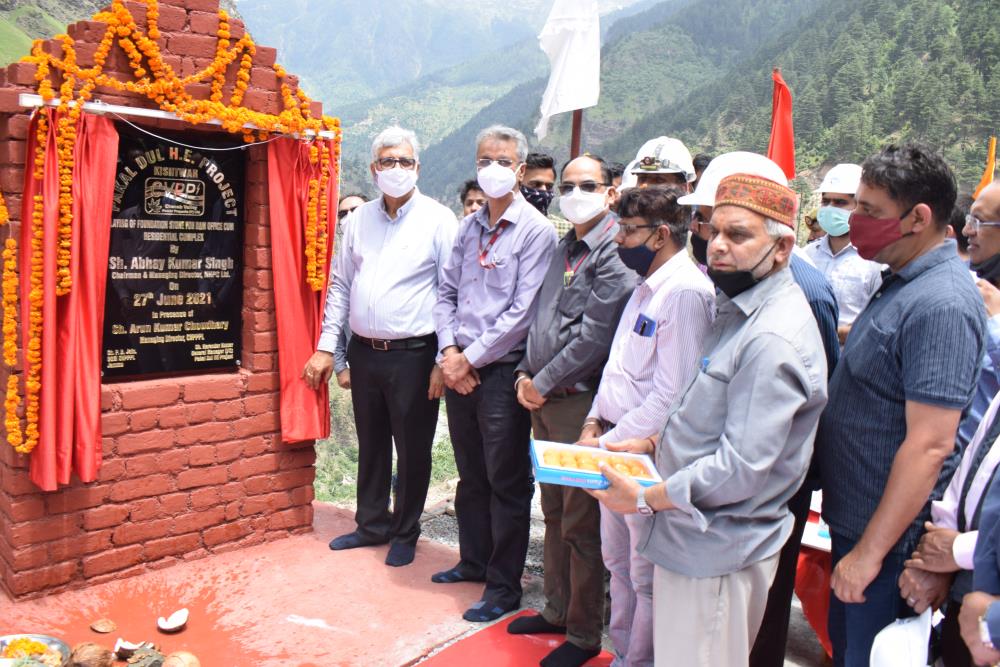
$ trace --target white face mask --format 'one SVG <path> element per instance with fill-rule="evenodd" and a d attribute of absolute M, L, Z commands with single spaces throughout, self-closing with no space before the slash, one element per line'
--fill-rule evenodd
<path fill-rule="evenodd" d="M 588 193 L 575 187 L 571 194 L 560 196 L 559 204 L 560 209 L 565 217 L 572 223 L 577 225 L 584 224 L 594 219 L 606 210 L 606 194 L 598 192 Z"/>
<path fill-rule="evenodd" d="M 478 171 L 477 180 L 487 197 L 495 199 L 501 198 L 513 190 L 517 182 L 517 178 L 515 173 L 512 169 L 500 166 L 495 161 L 488 166 Z"/>
<path fill-rule="evenodd" d="M 376 182 L 380 190 L 385 194 L 391 197 L 402 197 L 414 189 L 418 176 L 416 169 L 407 170 L 397 166 L 390 169 L 382 171 L 376 170 Z"/>

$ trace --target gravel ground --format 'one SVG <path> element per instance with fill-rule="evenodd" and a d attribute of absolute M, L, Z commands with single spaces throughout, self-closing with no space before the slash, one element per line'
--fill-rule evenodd
<path fill-rule="evenodd" d="M 791 618 L 785 663 L 785 667 L 824 667 L 831 664 L 827 659 L 811 628 L 802 613 L 799 601 L 794 598 Z M 530 541 L 523 583 L 524 591 L 522 607 L 539 610 L 545 605 L 542 590 L 542 546 L 544 535 L 544 524 L 539 503 L 540 494 L 536 488 L 533 503 Z M 422 537 L 458 548 L 458 533 L 457 524 L 450 501 L 454 486 L 452 482 L 435 489 L 429 494 L 428 506 L 422 522 Z M 612 650 L 606 632 L 603 647 Z"/>

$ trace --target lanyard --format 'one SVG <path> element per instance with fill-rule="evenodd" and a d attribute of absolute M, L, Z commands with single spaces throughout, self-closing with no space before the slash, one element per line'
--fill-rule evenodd
<path fill-rule="evenodd" d="M 485 248 L 482 245 L 482 234 L 480 231 L 479 240 L 479 262 L 482 267 L 486 269 L 490 269 L 495 268 L 495 264 L 490 263 L 486 261 L 490 251 L 503 232 L 510 224 L 508 220 L 501 220 Z"/>
<path fill-rule="evenodd" d="M 571 283 L 576 273 L 592 251 L 589 247 L 580 260 L 572 267 L 569 258 L 569 247 L 564 258 L 565 264 L 565 270 L 563 276 L 564 287 L 568 287 Z M 614 226 L 615 222 L 613 217 L 603 230 L 597 240 L 598 242 L 603 239 L 604 235 Z"/>

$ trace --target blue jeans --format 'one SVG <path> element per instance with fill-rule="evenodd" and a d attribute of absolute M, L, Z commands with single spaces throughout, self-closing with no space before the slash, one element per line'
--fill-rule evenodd
<path fill-rule="evenodd" d="M 833 648 L 834 667 L 868 667 L 870 663 L 870 653 L 874 638 L 883 628 L 899 618 L 913 616 L 912 610 L 901 596 L 898 583 L 906 556 L 889 553 L 885 558 L 880 572 L 864 591 L 866 601 L 862 603 L 846 604 L 839 600 L 831 589 L 828 630 Z M 834 567 L 855 546 L 856 541 L 832 533 L 832 563 Z"/>

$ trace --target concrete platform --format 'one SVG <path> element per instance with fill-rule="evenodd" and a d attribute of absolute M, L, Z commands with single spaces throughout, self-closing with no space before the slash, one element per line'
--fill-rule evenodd
<path fill-rule="evenodd" d="M 457 552 L 446 546 L 421 539 L 414 564 L 401 569 L 384 566 L 386 546 L 332 553 L 327 545 L 331 537 L 354 529 L 351 511 L 316 502 L 313 533 L 179 565 L 161 571 L 17 604 L 0 594 L 0 635 L 24 632 L 52 634 L 73 645 L 88 640 L 111 647 L 118 636 L 131 641 L 154 641 L 167 652 L 182 649 L 194 652 L 205 667 L 333 667 L 343 665 L 396 666 L 413 664 L 442 646 L 481 626 L 463 621 L 460 614 L 481 595 L 481 584 L 436 585 L 430 582 L 430 574 L 455 564 Z M 187 629 L 178 635 L 162 635 L 156 629 L 156 618 L 186 606 L 192 611 Z M 110 635 L 97 635 L 88 626 L 98 618 L 114 619 L 120 629 Z"/>

